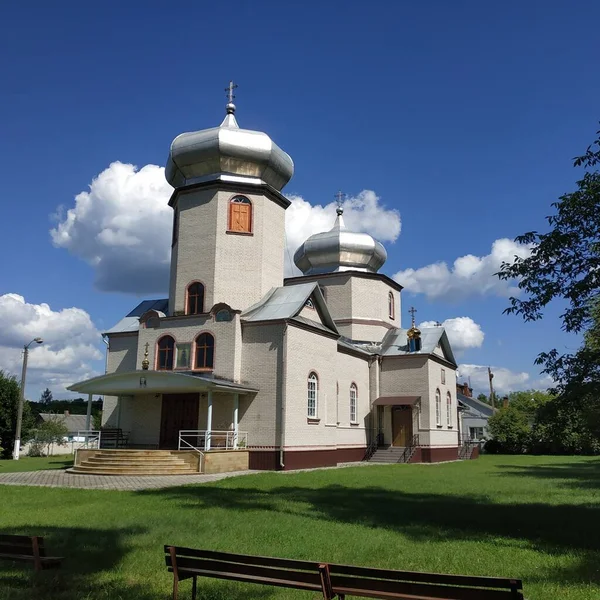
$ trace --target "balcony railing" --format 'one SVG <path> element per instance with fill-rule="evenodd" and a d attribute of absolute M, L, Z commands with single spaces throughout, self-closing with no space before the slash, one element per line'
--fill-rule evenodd
<path fill-rule="evenodd" d="M 179 440 L 178 449 L 183 450 L 191 448 L 199 451 L 216 450 L 233 450 L 246 449 L 248 446 L 248 432 L 226 430 L 228 431 L 206 430 L 181 430 L 179 433 Z"/>

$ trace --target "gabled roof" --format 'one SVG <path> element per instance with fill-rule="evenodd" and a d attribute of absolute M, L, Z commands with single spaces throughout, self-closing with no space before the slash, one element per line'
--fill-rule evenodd
<path fill-rule="evenodd" d="M 432 355 L 439 344 L 446 358 L 451 363 L 456 365 L 456 361 L 454 356 L 446 333 L 444 327 L 425 327 L 421 329 L 421 350 L 414 352 L 409 352 L 407 333 L 407 329 L 394 329 L 389 331 L 384 338 L 382 342 L 382 348 L 381 355 L 386 356 L 417 355 Z"/>
<path fill-rule="evenodd" d="M 44 413 L 40 413 L 39 416 L 44 422 L 53 421 L 57 421 L 64 424 L 68 428 L 69 433 L 86 430 L 86 425 L 87 415 L 70 414 L 68 415 L 62 414 Z"/>
<path fill-rule="evenodd" d="M 497 409 L 493 408 L 489 405 L 475 398 L 466 396 L 458 391 L 457 398 L 459 402 L 466 406 L 471 410 L 473 410 L 487 417 L 491 416 L 495 413 Z"/>
<path fill-rule="evenodd" d="M 107 334 L 116 333 L 134 332 L 139 330 L 139 317 L 149 310 L 154 310 L 165 313 L 168 308 L 168 299 L 159 299 L 155 300 L 144 300 L 114 326 L 103 333 Z"/>
<path fill-rule="evenodd" d="M 339 335 L 337 328 L 330 314 L 317 282 L 312 282 L 295 285 L 273 288 L 257 303 L 246 310 L 240 316 L 243 322 L 259 322 L 281 320 L 295 320 L 301 323 L 310 325 Z M 298 316 L 307 301 L 312 296 L 315 306 L 322 320 L 322 324 Z"/>

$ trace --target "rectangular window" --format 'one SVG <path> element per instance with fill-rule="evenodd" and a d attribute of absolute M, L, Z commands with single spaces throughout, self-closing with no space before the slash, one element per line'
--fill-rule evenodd
<path fill-rule="evenodd" d="M 316 378 L 311 377 L 308 381 L 308 418 L 317 418 L 317 382 Z"/>
<path fill-rule="evenodd" d="M 449 392 L 447 395 L 447 401 L 446 405 L 447 411 L 447 425 L 449 428 L 452 427 L 452 407 L 451 396 Z"/>
<path fill-rule="evenodd" d="M 483 431 L 483 427 L 470 427 L 469 430 L 469 436 L 471 440 L 478 440 L 482 439 L 484 435 Z"/>
<path fill-rule="evenodd" d="M 357 422 L 357 389 L 353 384 L 350 389 L 350 422 L 355 423 Z"/>
<path fill-rule="evenodd" d="M 442 420 L 441 413 L 442 409 L 441 404 L 441 396 L 439 390 L 437 390 L 436 393 L 436 399 L 435 403 L 436 411 L 436 423 L 438 427 L 442 427 Z"/>
<path fill-rule="evenodd" d="M 441 383 L 444 384 L 446 383 L 445 371 L 446 370 L 442 368 L 441 371 Z"/>
<path fill-rule="evenodd" d="M 190 369 L 191 343 L 177 343 L 176 348 L 176 369 Z"/>

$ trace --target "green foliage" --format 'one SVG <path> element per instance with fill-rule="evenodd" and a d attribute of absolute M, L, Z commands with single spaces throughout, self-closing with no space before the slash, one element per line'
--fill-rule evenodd
<path fill-rule="evenodd" d="M 20 387 L 19 383 L 15 377 L 0 370 L 0 440 L 2 447 L 2 457 L 9 458 L 13 450 L 14 446 L 18 407 L 20 396 Z M 22 430 L 21 437 L 22 441 L 27 440 L 31 429 L 34 424 L 34 419 L 28 402 L 25 400 L 23 408 Z"/>
<path fill-rule="evenodd" d="M 530 439 L 531 429 L 530 419 L 528 413 L 510 405 L 505 408 L 501 408 L 493 415 L 489 418 L 488 425 L 488 433 L 494 438 L 487 443 L 485 448 L 487 452 L 494 453 L 520 454 L 525 452 L 528 448 Z"/>
<path fill-rule="evenodd" d="M 481 393 L 477 396 L 477 400 L 478 400 L 487 404 L 489 404 L 489 402 L 488 398 L 485 394 Z"/>
<path fill-rule="evenodd" d="M 50 455 L 50 448 L 52 444 L 62 445 L 68 433 L 68 429 L 64 422 L 64 419 L 57 415 L 46 421 L 44 421 L 36 428 L 34 437 L 30 445 L 30 456 L 43 456 L 42 450 L 46 448 L 46 453 Z"/>
<path fill-rule="evenodd" d="M 40 399 L 40 403 L 46 407 L 52 402 L 53 398 L 52 391 L 51 393 L 50 389 L 46 388 L 42 393 Z"/>

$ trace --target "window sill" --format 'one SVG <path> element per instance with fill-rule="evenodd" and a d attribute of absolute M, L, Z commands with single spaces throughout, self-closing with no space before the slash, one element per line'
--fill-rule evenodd
<path fill-rule="evenodd" d="M 249 236 L 253 236 L 253 232 L 249 232 L 230 230 L 226 230 L 226 234 L 234 235 Z"/>
<path fill-rule="evenodd" d="M 351 421 L 350 424 L 350 426 L 358 426 L 359 424 L 359 422 L 355 421 Z"/>
<path fill-rule="evenodd" d="M 191 370 L 194 372 L 211 373 L 215 370 L 211 368 L 195 368 Z"/>
<path fill-rule="evenodd" d="M 443 427 L 443 425 L 437 425 L 437 429 L 442 429 Z"/>
<path fill-rule="evenodd" d="M 448 429 L 453 429 L 453 427 L 454 426 L 450 425 L 449 424 Z"/>
<path fill-rule="evenodd" d="M 315 424 L 315 425 L 319 424 L 321 419 L 320 418 L 312 417 L 307 417 L 307 424 Z"/>

